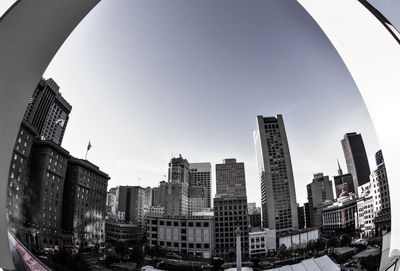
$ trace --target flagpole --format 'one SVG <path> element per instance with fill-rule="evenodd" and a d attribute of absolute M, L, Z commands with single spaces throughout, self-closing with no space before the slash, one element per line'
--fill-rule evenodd
<path fill-rule="evenodd" d="M 87 156 L 88 152 L 92 146 L 91 147 L 90 139 L 87 147 L 86 155 L 85 156 L 85 160 L 87 160 Z"/>

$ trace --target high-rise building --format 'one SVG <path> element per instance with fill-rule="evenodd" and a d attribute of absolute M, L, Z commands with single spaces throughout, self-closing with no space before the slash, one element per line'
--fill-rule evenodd
<path fill-rule="evenodd" d="M 369 182 L 370 169 L 366 152 L 361 134 L 354 133 L 346 133 L 341 141 L 342 147 L 344 154 L 348 171 L 352 175 L 354 183 L 354 187 L 355 193 L 358 193 L 357 187 L 366 183 Z"/>
<path fill-rule="evenodd" d="M 62 224 L 62 215 L 65 205 L 63 202 L 64 193 L 67 171 L 67 166 L 70 156 L 68 152 L 53 142 L 48 140 L 42 140 L 35 138 L 30 157 L 28 176 L 29 180 L 25 189 L 23 203 L 24 221 L 23 234 L 20 234 L 22 242 L 30 246 L 35 245 L 37 249 L 57 245 L 61 247 L 65 241 L 61 236 Z M 34 240 L 31 239 L 34 235 Z"/>
<path fill-rule="evenodd" d="M 216 193 L 221 196 L 232 197 L 238 196 L 239 197 L 246 197 L 246 193 L 245 172 L 244 163 L 241 162 L 237 163 L 235 159 L 224 159 L 222 164 L 216 164 Z"/>
<path fill-rule="evenodd" d="M 376 229 L 378 235 L 382 235 L 387 232 L 391 230 L 391 209 L 390 198 L 389 185 L 384 161 L 383 156 L 381 151 L 377 151 L 376 157 L 380 157 L 380 162 L 376 169 L 370 174 L 371 186 L 375 194 L 378 194 L 374 199 L 374 206 L 376 214 L 375 223 Z"/>
<path fill-rule="evenodd" d="M 257 227 L 261 227 L 262 223 L 261 222 L 261 208 L 256 206 L 256 203 L 252 202 L 254 203 L 248 203 L 248 210 L 249 222 L 249 226 L 253 227 L 253 228 Z"/>
<path fill-rule="evenodd" d="M 189 184 L 189 164 L 187 160 L 183 158 L 182 157 L 180 154 L 178 158 L 172 158 L 169 164 L 168 177 L 168 182 L 175 183 L 184 183 Z"/>
<path fill-rule="evenodd" d="M 37 133 L 44 138 L 52 141 L 59 145 L 61 145 L 72 107 L 61 95 L 59 91 L 59 87 L 52 78 L 45 80 L 42 78 L 34 91 L 32 98 L 29 101 L 27 109 L 24 116 L 24 120 L 36 129 Z"/>
<path fill-rule="evenodd" d="M 349 195 L 349 193 L 356 193 L 354 185 L 353 177 L 352 177 L 351 173 L 343 174 L 343 172 L 340 166 L 339 161 L 338 164 L 338 175 L 334 177 L 335 190 L 336 194 L 336 198 L 339 198 L 340 196 Z"/>
<path fill-rule="evenodd" d="M 34 142 L 34 138 L 37 134 L 34 128 L 24 121 L 22 121 L 15 143 L 11 160 L 8 182 L 7 201 L 7 216 L 9 228 L 9 231 L 16 235 L 17 235 L 17 230 L 21 227 L 24 220 L 23 215 L 23 205 L 24 193 L 26 193 L 25 189 L 28 183 L 29 177 L 28 172 L 29 160 L 32 148 Z"/>
<path fill-rule="evenodd" d="M 312 183 L 308 184 L 307 187 L 308 200 L 310 211 L 310 223 L 309 227 L 321 227 L 322 223 L 321 217 L 322 207 L 325 201 L 333 201 L 334 199 L 333 193 L 332 182 L 328 176 L 324 176 L 323 173 L 316 173 L 313 178 Z"/>
<path fill-rule="evenodd" d="M 376 166 L 378 166 L 382 163 L 384 163 L 384 160 L 382 150 L 380 150 L 376 152 L 375 155 Z"/>
<path fill-rule="evenodd" d="M 146 192 L 145 188 L 138 186 L 118 186 L 116 194 L 116 199 L 118 208 L 118 212 L 122 212 L 125 213 L 125 221 L 133 223 L 137 225 L 138 229 L 139 235 L 143 234 L 145 229 L 144 220 L 145 212 L 144 214 L 146 196 Z"/>
<path fill-rule="evenodd" d="M 169 164 L 168 175 L 168 181 L 162 188 L 160 182 L 160 195 L 163 200 L 163 204 L 166 216 L 177 216 L 188 215 L 189 209 L 189 164 L 187 160 L 183 158 L 180 154 L 178 158 L 172 158 Z"/>
<path fill-rule="evenodd" d="M 144 204 L 145 208 L 147 208 L 151 206 L 152 206 L 152 196 L 153 192 L 151 187 L 146 187 L 145 190 L 145 199 Z"/>
<path fill-rule="evenodd" d="M 152 197 L 152 206 L 165 206 L 165 201 L 166 191 L 165 193 L 166 187 L 166 183 L 165 181 L 161 181 L 158 187 L 153 187 L 152 190 L 153 190 Z"/>
<path fill-rule="evenodd" d="M 254 133 L 255 148 L 258 166 L 259 176 L 261 183 L 261 199 L 263 224 L 263 228 L 276 229 L 277 233 L 294 229 L 298 229 L 298 221 L 297 206 L 293 173 L 288 142 L 282 115 L 278 115 L 275 117 L 269 117 L 257 116 L 257 129 Z"/>
<path fill-rule="evenodd" d="M 244 259 L 248 257 L 249 249 L 249 241 L 248 243 L 249 232 L 247 206 L 247 197 L 239 196 L 232 197 L 220 195 L 217 194 L 214 199 L 215 241 L 215 252 L 217 256 L 232 260 L 235 258 L 236 246 L 235 231 L 239 227 L 241 231 L 241 246 L 242 258 Z"/>
<path fill-rule="evenodd" d="M 299 229 L 304 229 L 305 227 L 305 222 L 306 224 L 305 217 L 305 207 L 303 206 L 299 206 L 299 204 L 297 208 L 298 210 L 298 223 Z"/>
<path fill-rule="evenodd" d="M 188 211 L 188 215 L 192 215 L 193 212 L 199 212 L 206 208 L 208 208 L 207 205 L 207 188 L 202 186 L 189 186 Z"/>
<path fill-rule="evenodd" d="M 102 172 L 96 165 L 86 160 L 73 158 L 68 160 L 68 164 L 63 195 L 62 228 L 64 233 L 72 233 L 72 239 L 73 245 L 83 248 L 103 245 L 105 241 L 105 218 L 107 190 L 107 185 L 110 178 L 107 173 Z"/>
<path fill-rule="evenodd" d="M 240 229 L 242 259 L 247 258 L 249 253 L 248 244 L 249 226 L 245 176 L 244 163 L 237 163 L 235 159 L 225 159 L 223 164 L 216 164 L 216 181 L 217 193 L 214 199 L 215 234 L 215 249 L 216 255 L 228 259 L 233 255 L 235 255 L 236 247 L 236 240 L 235 235 L 238 228 Z"/>
<path fill-rule="evenodd" d="M 211 208 L 211 164 L 209 163 L 190 163 L 189 166 L 189 186 L 192 187 L 197 186 L 206 188 L 205 199 L 205 208 Z"/>

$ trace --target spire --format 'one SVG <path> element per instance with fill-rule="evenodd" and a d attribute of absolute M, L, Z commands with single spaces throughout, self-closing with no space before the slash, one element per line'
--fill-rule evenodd
<path fill-rule="evenodd" d="M 338 175 L 343 175 L 342 168 L 341 170 L 340 164 L 338 159 L 337 158 L 338 170 Z"/>

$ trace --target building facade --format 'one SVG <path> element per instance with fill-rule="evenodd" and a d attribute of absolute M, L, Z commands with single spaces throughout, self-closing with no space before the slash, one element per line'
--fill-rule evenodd
<path fill-rule="evenodd" d="M 131 223 L 127 223 L 124 221 L 114 220 L 110 220 L 106 219 L 105 222 L 105 240 L 110 243 L 119 243 L 138 244 L 140 240 L 139 238 L 137 225 Z"/>
<path fill-rule="evenodd" d="M 355 232 L 355 226 L 357 210 L 357 197 L 344 196 L 341 197 L 335 202 L 322 210 L 322 233 L 325 237 L 334 236 L 339 236 L 344 233 L 348 233 L 353 236 Z"/>
<path fill-rule="evenodd" d="M 81 248 L 92 247 L 97 247 L 105 243 L 105 223 L 107 188 L 108 181 L 110 178 L 107 174 L 103 172 L 95 165 L 86 160 L 73 158 L 68 161 L 68 167 L 66 175 L 63 200 L 62 224 L 63 232 L 67 234 L 72 234 L 72 244 Z"/>
<path fill-rule="evenodd" d="M 20 239 L 19 229 L 21 228 L 24 221 L 23 201 L 29 179 L 28 169 L 30 156 L 35 136 L 37 136 L 36 130 L 23 120 L 22 122 L 15 143 L 11 160 L 8 182 L 7 201 L 7 209 L 6 213 L 8 222 L 8 230 Z"/>
<path fill-rule="evenodd" d="M 309 207 L 310 217 L 310 225 L 307 227 L 321 227 L 322 225 L 321 213 L 322 209 L 318 207 L 324 204 L 325 201 L 333 201 L 334 199 L 333 193 L 332 182 L 328 176 L 324 176 L 323 173 L 316 173 L 313 177 L 312 183 L 307 185 L 307 191 Z"/>
<path fill-rule="evenodd" d="M 378 164 L 376 169 L 371 173 L 370 178 L 372 184 L 372 188 L 377 195 L 374 197 L 375 205 L 376 218 L 375 219 L 376 230 L 378 235 L 382 235 L 387 232 L 391 230 L 391 211 L 390 198 L 389 185 L 383 156 L 382 151 L 378 151 L 375 156 Z"/>
<path fill-rule="evenodd" d="M 205 190 L 204 198 L 205 204 L 204 208 L 211 208 L 211 164 L 207 162 L 208 163 L 189 163 L 189 186 L 192 187 L 204 187 L 206 191 Z"/>
<path fill-rule="evenodd" d="M 116 193 L 116 199 L 118 208 L 118 212 L 122 212 L 125 213 L 125 222 L 130 223 L 137 224 L 138 228 L 139 235 L 143 235 L 145 228 L 145 223 L 144 219 L 145 213 L 146 189 L 142 187 L 138 186 L 118 186 Z"/>
<path fill-rule="evenodd" d="M 249 226 L 255 228 L 260 228 L 262 224 L 261 215 L 261 208 L 256 206 L 256 203 L 248 203 L 248 210 L 249 222 Z"/>
<path fill-rule="evenodd" d="M 216 164 L 216 193 L 223 196 L 228 197 L 236 197 L 234 196 L 242 197 L 246 197 L 246 191 L 245 172 L 244 163 L 240 162 L 236 162 L 236 159 L 230 158 L 232 159 L 224 159 L 222 164 Z"/>
<path fill-rule="evenodd" d="M 358 193 L 359 197 L 357 201 L 357 207 L 356 224 L 355 222 L 356 228 L 359 232 L 361 237 L 369 237 L 375 235 L 375 217 L 377 212 L 375 210 L 375 197 L 376 195 L 374 190 L 371 186 L 371 181 L 365 184 L 358 187 Z"/>
<path fill-rule="evenodd" d="M 288 142 L 282 115 L 278 115 L 275 117 L 269 117 L 257 116 L 257 129 L 254 133 L 254 138 L 259 176 L 261 183 L 261 196 L 263 228 L 276 229 L 277 232 L 288 231 L 298 228 L 298 221 L 297 206 L 292 166 Z"/>
<path fill-rule="evenodd" d="M 62 97 L 59 91 L 59 87 L 51 78 L 46 80 L 42 78 L 34 91 L 33 95 L 28 104 L 28 106 L 23 119 L 38 131 L 36 132 L 45 139 L 50 140 L 61 146 L 62 141 L 69 118 L 69 114 L 73 107 Z"/>
<path fill-rule="evenodd" d="M 235 230 L 239 227 L 241 231 L 241 242 L 242 260 L 248 257 L 249 250 L 248 245 L 249 228 L 248 223 L 247 197 L 225 197 L 217 194 L 214 200 L 215 245 L 215 255 L 227 259 L 231 258 L 236 252 L 236 245 Z"/>
<path fill-rule="evenodd" d="M 214 245 L 214 225 L 212 216 L 199 216 L 167 217 L 152 216 L 146 216 L 147 234 L 147 246 L 151 248 L 157 246 L 168 251 L 195 257 L 210 259 L 212 256 Z"/>
<path fill-rule="evenodd" d="M 303 206 L 299 206 L 297 207 L 298 211 L 298 222 L 299 230 L 304 229 L 306 224 L 305 211 L 305 207 Z"/>
<path fill-rule="evenodd" d="M 68 151 L 51 141 L 35 138 L 30 157 L 29 174 L 29 179 L 24 194 L 23 208 L 24 212 L 24 223 L 22 232 L 24 233 L 20 240 L 29 247 L 34 247 L 37 249 L 42 249 L 46 247 L 63 246 L 64 242 L 62 234 L 62 219 L 61 215 L 64 210 L 63 199 L 63 195 L 66 179 L 67 165 L 70 158 Z"/>
<path fill-rule="evenodd" d="M 341 141 L 342 147 L 344 154 L 348 171 L 353 176 L 354 187 L 355 193 L 358 193 L 357 187 L 366 183 L 369 182 L 370 169 L 367 156 L 361 134 L 353 133 L 346 133 Z"/>
<path fill-rule="evenodd" d="M 258 227 L 260 228 L 252 228 L 249 233 L 249 256 L 252 257 L 264 257 L 275 251 L 276 251 L 276 232 L 275 230 L 271 230 Z"/>

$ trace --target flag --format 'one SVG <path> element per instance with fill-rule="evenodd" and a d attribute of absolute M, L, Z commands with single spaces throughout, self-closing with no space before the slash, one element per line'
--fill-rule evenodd
<path fill-rule="evenodd" d="M 56 123 L 60 128 L 64 128 L 65 122 L 66 121 L 62 119 L 58 119 L 56 122 Z"/>
<path fill-rule="evenodd" d="M 87 150 L 90 150 L 92 146 L 90 142 L 90 140 L 87 147 Z"/>

